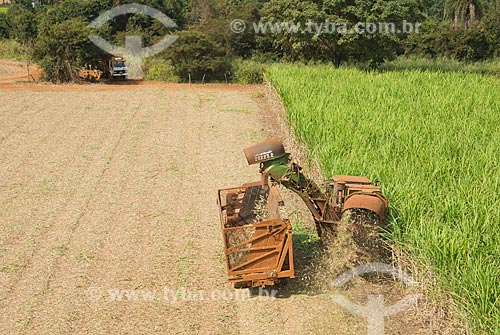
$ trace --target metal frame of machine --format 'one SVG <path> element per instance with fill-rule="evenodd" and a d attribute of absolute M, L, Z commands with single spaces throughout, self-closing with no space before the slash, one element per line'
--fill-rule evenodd
<path fill-rule="evenodd" d="M 292 228 L 289 221 L 281 218 L 280 209 L 282 201 L 276 186 L 281 185 L 299 195 L 313 216 L 318 235 L 323 238 L 335 238 L 335 229 L 341 222 L 342 215 L 348 210 L 359 209 L 370 211 L 376 214 L 382 221 L 386 219 L 388 211 L 388 199 L 381 193 L 381 187 L 373 183 L 367 177 L 347 176 L 336 176 L 326 181 L 324 189 L 320 189 L 315 182 L 305 176 L 300 166 L 292 161 L 281 142 L 277 140 L 269 140 L 245 149 L 244 152 L 249 165 L 259 164 L 262 181 L 233 188 L 219 190 L 218 202 L 224 241 L 225 253 L 229 281 L 243 287 L 274 285 L 282 278 L 294 278 L 292 235 Z M 262 216 L 258 213 L 264 205 L 266 215 Z"/>
<path fill-rule="evenodd" d="M 219 190 L 218 203 L 225 250 L 225 256 L 229 281 L 239 287 L 247 287 L 275 285 L 281 278 L 294 278 L 294 266 L 292 242 L 292 228 L 289 220 L 282 219 L 278 207 L 282 201 L 276 188 L 268 189 L 260 182 L 239 186 L 238 187 Z M 267 198 L 266 209 L 269 219 L 257 222 L 254 211 L 255 197 L 249 194 L 254 193 L 256 189 L 258 193 L 264 192 Z M 250 208 L 246 207 L 250 203 Z"/>

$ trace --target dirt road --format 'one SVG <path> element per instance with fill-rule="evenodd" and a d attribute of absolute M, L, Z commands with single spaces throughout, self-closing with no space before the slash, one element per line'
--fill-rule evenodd
<path fill-rule="evenodd" d="M 269 137 L 273 132 L 269 119 L 274 117 L 261 87 L 194 86 L 153 84 L 110 89 L 106 85 L 65 86 L 5 84 L 0 92 L 0 334 L 365 334 L 367 321 L 350 314 L 332 302 L 329 294 L 292 292 L 279 298 L 248 298 L 248 290 L 236 291 L 227 285 L 216 203 L 216 189 L 259 179 L 256 168 L 247 166 L 241 149 Z M 413 317 L 414 309 L 404 314 L 403 321 L 394 318 L 388 321 L 387 334 L 401 334 L 410 329 L 412 334 L 431 334 L 429 320 Z M 18 76 L 2 71 L 4 78 Z M 299 271 L 306 265 L 298 264 Z"/>

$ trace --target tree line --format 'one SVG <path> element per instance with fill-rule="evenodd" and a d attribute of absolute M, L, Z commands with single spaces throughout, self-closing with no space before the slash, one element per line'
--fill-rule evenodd
<path fill-rule="evenodd" d="M 334 67 L 346 63 L 363 63 L 372 68 L 401 55 L 435 58 L 450 58 L 462 61 L 478 61 L 500 56 L 500 0 L 238 0 L 49 0 L 43 1 L 19 0 L 0 13 L 0 38 L 12 38 L 22 44 L 28 58 L 36 62 L 43 68 L 46 79 L 59 82 L 71 80 L 70 68 L 88 65 L 99 67 L 99 61 L 108 57 L 87 38 L 94 33 L 118 45 L 124 45 L 126 35 L 140 35 L 146 45 L 156 44 L 166 33 L 174 33 L 180 37 L 174 45 L 158 56 L 170 65 L 181 80 L 228 80 L 234 73 L 234 66 L 242 59 L 252 59 L 258 62 L 273 61 L 331 62 Z M 314 30 L 308 33 L 283 30 L 272 34 L 257 34 L 251 25 L 256 22 L 278 23 L 291 22 L 305 26 L 311 21 L 318 23 L 327 22 L 352 27 L 358 22 L 393 22 L 399 29 L 402 22 L 423 23 L 419 32 L 410 34 L 395 33 L 359 34 Z M 103 12 L 119 5 L 133 2 L 148 5 L 161 11 L 174 20 L 179 27 L 177 31 L 170 31 L 156 20 L 139 14 L 124 15 L 109 21 L 95 32 L 87 25 Z M 236 35 L 229 27 L 235 18 L 247 22 L 247 30 Z"/>

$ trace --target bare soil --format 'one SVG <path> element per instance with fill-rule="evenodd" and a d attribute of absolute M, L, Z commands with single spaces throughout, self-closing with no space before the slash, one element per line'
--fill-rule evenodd
<path fill-rule="evenodd" d="M 276 123 L 279 116 L 262 86 L 178 85 L 144 82 L 121 85 L 58 85 L 21 83 L 23 69 L 15 63 L 0 60 L 0 334 L 366 334 L 366 320 L 351 314 L 333 302 L 332 293 L 343 294 L 359 304 L 366 304 L 367 294 L 385 294 L 388 306 L 413 291 L 393 282 L 375 283 L 358 278 L 345 289 L 331 289 L 329 275 L 340 271 L 321 270 L 325 258 L 311 254 L 317 249 L 304 243 L 298 253 L 298 278 L 279 290 L 277 299 L 263 298 L 240 299 L 252 292 L 246 290 L 236 291 L 227 283 L 216 199 L 217 189 L 259 180 L 257 168 L 247 166 L 242 148 L 271 137 L 288 138 Z M 386 319 L 386 334 L 445 334 L 440 320 L 446 317 L 418 304 L 402 314 Z M 291 196 L 285 198 L 293 220 L 302 220 L 307 227 L 312 227 L 302 204 Z M 205 299 L 187 298 L 185 291 L 203 292 Z M 131 294 L 117 298 L 118 289 Z"/>
<path fill-rule="evenodd" d="M 22 62 L 16 61 L 4 60 L 0 60 L 0 85 L 10 84 L 21 83 L 29 81 L 38 81 L 40 77 L 40 71 L 37 65 L 30 65 L 30 76 L 28 81 L 28 69 L 27 64 Z"/>

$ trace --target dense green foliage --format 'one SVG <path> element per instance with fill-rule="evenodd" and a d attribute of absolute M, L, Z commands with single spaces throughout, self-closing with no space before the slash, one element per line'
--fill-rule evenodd
<path fill-rule="evenodd" d="M 178 33 L 179 38 L 166 52 L 166 57 L 174 67 L 176 75 L 180 77 L 182 81 L 205 81 L 224 80 L 231 73 L 231 65 L 226 56 L 224 48 L 201 32 L 195 31 L 187 31 Z"/>
<path fill-rule="evenodd" d="M 67 81 L 72 81 L 72 74 L 71 66 L 79 64 L 95 63 L 95 55 L 99 55 L 99 51 L 88 38 L 90 31 L 86 22 L 79 18 L 74 18 L 49 26 L 47 30 L 37 41 L 37 51 L 40 64 L 44 70 L 44 74 L 48 80 Z M 94 49 L 94 53 L 90 52 Z"/>
<path fill-rule="evenodd" d="M 180 78 L 177 76 L 176 71 L 171 62 L 162 58 L 158 57 L 154 57 L 147 59 L 144 65 L 145 79 L 150 80 L 158 81 L 175 82 L 181 82 Z"/>
<path fill-rule="evenodd" d="M 24 52 L 23 48 L 17 41 L 13 40 L 0 40 L 0 59 L 10 59 L 24 61 L 26 60 L 24 56 Z"/>
<path fill-rule="evenodd" d="M 413 256 L 422 260 L 434 270 L 442 286 L 449 290 L 460 304 L 469 314 L 471 327 L 490 335 L 500 333 L 500 209 L 500 126 L 499 79 L 475 74 L 410 71 L 403 72 L 371 73 L 350 69 L 334 69 L 324 66 L 304 66 L 280 65 L 269 67 L 268 76 L 283 98 L 290 122 L 298 138 L 307 144 L 318 159 L 325 176 L 340 174 L 366 175 L 381 181 L 391 203 L 391 215 L 388 234 Z"/>
<path fill-rule="evenodd" d="M 0 39 L 5 38 L 3 39 L 8 38 L 11 30 L 11 24 L 7 11 L 1 11 L 0 9 Z M 5 7 L 0 7 L 2 9 Z"/>
<path fill-rule="evenodd" d="M 15 5 L 1 8 L 8 8 L 8 13 L 0 13 L 0 38 L 12 37 L 23 45 L 28 58 L 35 56 L 44 69 L 49 80 L 58 81 L 66 80 L 71 77 L 56 69 L 69 62 L 72 67 L 80 67 L 86 64 L 99 67 L 99 60 L 108 56 L 81 40 L 86 29 L 78 37 L 73 28 L 67 31 L 68 36 L 62 36 L 53 30 L 56 25 L 73 26 L 77 19 L 81 27 L 88 24 L 103 12 L 117 5 L 136 2 L 151 6 L 167 14 L 181 27 L 183 38 L 174 45 L 175 51 L 185 52 L 181 58 L 172 57 L 173 51 L 164 53 L 161 57 L 175 67 L 175 77 L 184 80 L 223 80 L 236 77 L 237 64 L 228 65 L 239 58 L 272 60 L 329 62 L 337 66 L 343 63 L 363 63 L 370 68 L 378 67 L 385 62 L 402 55 L 432 58 L 445 58 L 468 62 L 485 60 L 500 56 L 500 9 L 499 0 L 311 0 L 302 1 L 282 0 L 120 0 L 45 0 L 32 7 L 32 0 L 21 0 Z M 154 44 L 170 31 L 157 20 L 137 14 L 117 17 L 106 24 L 95 33 L 118 45 L 124 45 L 126 35 L 141 35 L 146 46 Z M 350 29 L 358 22 L 394 23 L 398 31 L 404 21 L 423 24 L 418 34 L 386 33 L 367 34 L 328 30 L 326 24 L 344 25 Z M 255 27 L 260 24 L 270 24 L 288 23 L 299 26 L 298 30 L 283 30 L 272 33 L 255 32 Z M 230 26 L 233 19 L 242 19 L 246 24 L 246 30 L 239 34 L 232 32 Z M 73 56 L 62 52 L 54 53 L 52 49 L 88 50 L 86 55 L 81 54 Z M 310 21 L 324 26 L 311 28 L 308 32 L 304 31 Z M 178 46 L 183 41 L 187 41 L 188 45 Z"/>
<path fill-rule="evenodd" d="M 415 22 L 423 18 L 420 2 L 416 0 L 373 0 L 341 1 L 334 0 L 322 1 L 316 1 L 312 0 L 295 2 L 295 1 L 272 0 L 266 3 L 261 13 L 265 22 L 292 22 L 306 28 L 308 22 L 345 24 L 348 29 L 352 29 L 359 22 L 395 22 L 399 30 L 404 20 Z M 271 43 L 278 49 L 281 55 L 287 59 L 296 60 L 328 60 L 338 67 L 342 61 L 352 59 L 358 61 L 370 61 L 376 64 L 395 57 L 401 50 L 401 46 L 405 36 L 394 34 L 376 34 L 340 33 L 325 29 L 312 29 L 313 33 L 300 33 L 283 31 L 282 33 L 268 37 L 272 39 Z"/>
<path fill-rule="evenodd" d="M 32 43 L 36 39 L 37 33 L 37 16 L 35 11 L 26 8 L 21 6 L 13 6 L 7 13 L 10 23 L 10 35 L 21 43 L 25 44 L 28 43 Z"/>
<path fill-rule="evenodd" d="M 478 62 L 468 63 L 450 59 L 442 58 L 438 58 L 430 59 L 426 58 L 400 57 L 393 61 L 382 64 L 379 69 L 381 71 L 394 71 L 417 70 L 423 70 L 439 72 L 458 72 L 482 74 L 485 75 L 500 76 L 500 60 L 496 59 Z"/>
<path fill-rule="evenodd" d="M 18 1 L 17 5 L 11 6 L 7 14 L 9 29 L 7 34 L 3 33 L 5 25 L 0 15 L 0 35 L 8 35 L 21 43 L 29 58 L 33 55 L 44 71 L 44 75 L 47 80 L 58 82 L 72 80 L 73 76 L 72 69 L 89 65 L 96 67 L 101 67 L 100 61 L 110 57 L 95 46 L 87 37 L 92 34 L 97 34 L 110 41 L 119 45 L 123 45 L 126 34 L 141 35 L 146 45 L 154 44 L 167 33 L 166 28 L 154 19 L 140 15 L 127 15 L 110 21 L 97 31 L 93 31 L 88 27 L 89 23 L 103 12 L 118 4 L 137 2 L 143 3 L 159 9 L 182 24 L 187 3 L 181 0 L 163 1 L 158 0 L 138 1 L 88 0 L 66 0 L 62 1 L 51 1 L 51 5 L 32 6 L 30 1 Z"/>
<path fill-rule="evenodd" d="M 420 33 L 412 35 L 408 44 L 406 52 L 413 55 L 429 57 L 444 57 L 466 61 L 477 61 L 499 56 L 500 28 L 500 2 L 496 0 L 446 0 L 440 5 L 441 10 L 436 10 L 435 6 L 428 12 L 428 16 Z"/>
<path fill-rule="evenodd" d="M 256 61 L 252 60 L 239 60 L 234 63 L 232 80 L 237 83 L 242 84 L 262 84 L 264 80 L 264 74 L 266 65 Z"/>

